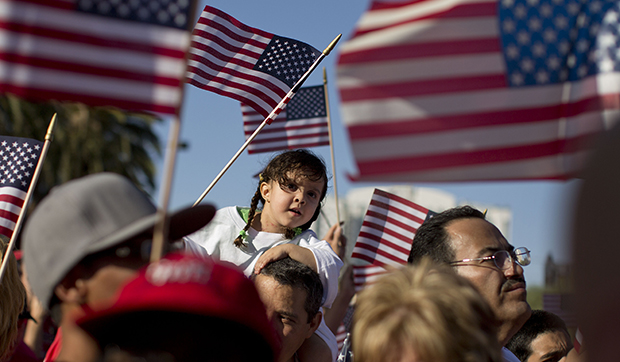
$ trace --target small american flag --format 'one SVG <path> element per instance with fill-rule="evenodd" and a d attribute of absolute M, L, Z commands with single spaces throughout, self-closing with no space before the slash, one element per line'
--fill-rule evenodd
<path fill-rule="evenodd" d="M 193 7 L 191 0 L 158 0 L 146 1 L 120 0 L 2 0 L 0 4 L 0 71 L 0 92 L 8 92 L 33 100 L 53 99 L 75 101 L 96 106 L 108 105 L 130 110 L 158 112 L 164 114 L 176 114 L 181 104 L 186 52 L 189 46 L 188 14 Z"/>
<path fill-rule="evenodd" d="M 358 180 L 385 182 L 540 179 L 564 179 L 572 177 L 582 168 L 594 137 L 612 123 L 620 111 L 619 6 L 617 0 L 375 0 L 359 21 L 352 38 L 341 46 L 337 72 L 343 119 L 347 126 L 359 172 Z"/>
<path fill-rule="evenodd" d="M 306 148 L 318 146 L 329 145 L 329 135 L 325 97 L 325 86 L 301 87 L 293 99 L 289 102 L 285 109 L 278 115 L 270 126 L 263 129 L 254 139 L 248 148 L 248 153 L 271 152 L 288 149 Z M 265 119 L 252 108 L 242 103 L 241 106 L 244 124 L 245 138 L 249 138 Z"/>
<path fill-rule="evenodd" d="M 0 136 L 0 234 L 4 235 L 10 238 L 12 234 L 20 213 L 43 147 L 43 142 L 30 139 L 5 136 Z"/>
<path fill-rule="evenodd" d="M 365 216 L 363 220 L 362 226 L 351 256 L 354 266 L 354 278 L 356 287 L 358 291 L 385 272 L 387 267 L 393 266 L 397 267 L 401 265 L 406 264 L 415 234 L 419 226 L 428 218 L 432 217 L 433 212 L 404 198 L 381 190 L 375 189 Z"/>
<path fill-rule="evenodd" d="M 281 37 L 243 24 L 229 15 L 210 6 L 206 6 L 193 31 L 187 74 L 187 82 L 197 87 L 236 99 L 252 108 L 265 119 L 316 60 L 321 53 L 310 45 L 293 39 Z"/>

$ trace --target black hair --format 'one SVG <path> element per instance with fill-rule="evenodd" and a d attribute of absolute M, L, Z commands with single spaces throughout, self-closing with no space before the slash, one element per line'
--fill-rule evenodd
<path fill-rule="evenodd" d="M 308 315 L 308 322 L 309 324 L 319 311 L 322 304 L 323 288 L 319 275 L 308 266 L 288 257 L 270 263 L 261 270 L 260 274 L 273 278 L 281 285 L 286 286 L 290 286 L 294 288 L 300 288 L 306 292 L 306 300 L 304 304 L 304 308 Z"/>
<path fill-rule="evenodd" d="M 408 259 L 408 263 L 413 264 L 418 262 L 425 256 L 430 257 L 435 263 L 446 264 L 450 263 L 454 258 L 454 251 L 448 242 L 448 235 L 445 227 L 451 222 L 459 219 L 476 218 L 485 219 L 485 215 L 478 210 L 469 206 L 462 206 L 446 210 L 424 221 L 417 231 L 413 240 L 412 245 Z"/>
<path fill-rule="evenodd" d="M 543 310 L 533 310 L 531 316 L 523 326 L 508 342 L 505 346 L 521 361 L 526 361 L 532 353 L 531 345 L 532 341 L 538 337 L 538 335 L 549 332 L 561 331 L 567 334 L 565 336 L 571 337 L 563 320 L 558 316 L 550 312 Z"/>
<path fill-rule="evenodd" d="M 323 160 L 310 151 L 303 149 L 284 151 L 272 159 L 260 174 L 257 189 L 251 201 L 248 219 L 243 231 L 248 231 L 254 219 L 259 202 L 264 205 L 265 200 L 263 199 L 261 191 L 261 184 L 264 182 L 274 181 L 279 183 L 279 185 L 286 185 L 292 182 L 288 176 L 302 177 L 312 181 L 326 180 L 321 193 L 318 205 L 312 218 L 306 223 L 299 228 L 302 230 L 307 230 L 320 214 L 322 203 L 327 191 L 327 184 L 328 178 L 325 164 Z M 295 235 L 295 230 L 287 228 L 284 233 L 287 239 L 292 239 Z M 243 245 L 243 238 L 240 234 L 234 241 L 235 246 L 240 247 Z"/>

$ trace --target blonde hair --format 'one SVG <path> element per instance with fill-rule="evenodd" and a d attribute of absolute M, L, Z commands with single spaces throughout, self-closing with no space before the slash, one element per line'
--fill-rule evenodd
<path fill-rule="evenodd" d="M 19 316 L 24 307 L 26 292 L 19 275 L 16 258 L 11 251 L 8 256 L 9 259 L 7 268 L 0 284 L 0 361 L 4 361 L 11 357 L 18 342 L 18 326 Z M 2 251 L 2 256 L 6 255 L 7 244 L 4 237 L 0 239 L 0 244 Z"/>
<path fill-rule="evenodd" d="M 483 298 L 468 281 L 447 268 L 432 265 L 429 259 L 425 259 L 417 266 L 407 266 L 394 271 L 383 277 L 360 293 L 357 299 L 352 336 L 352 345 L 355 362 L 398 362 L 405 351 L 413 352 L 418 360 L 441 362 L 501 362 L 501 348 L 497 339 L 497 324 L 492 311 Z"/>

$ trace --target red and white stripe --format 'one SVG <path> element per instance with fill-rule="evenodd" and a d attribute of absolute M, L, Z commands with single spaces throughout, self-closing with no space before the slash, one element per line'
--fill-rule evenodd
<path fill-rule="evenodd" d="M 381 277 L 387 270 L 384 266 L 380 265 L 375 265 L 372 264 L 368 265 L 354 265 L 353 269 L 354 277 L 354 284 L 357 292 L 361 291 L 366 285 L 370 285 L 375 283 L 377 279 Z"/>
<path fill-rule="evenodd" d="M 381 265 L 391 265 L 398 266 L 407 262 L 408 257 L 412 242 L 418 227 L 424 222 L 429 210 L 408 200 L 381 190 L 375 189 L 361 227 L 359 235 L 352 253 L 352 258 L 365 261 L 370 264 Z"/>
<path fill-rule="evenodd" d="M 357 291 L 361 290 L 366 284 L 371 284 L 391 266 L 397 267 L 401 265 L 406 264 L 414 237 L 417 230 L 427 217 L 429 210 L 408 200 L 381 190 L 375 189 L 365 216 L 363 220 L 362 226 L 351 256 L 354 264 L 354 278 Z"/>
<path fill-rule="evenodd" d="M 10 238 L 13 232 L 24 202 L 27 193 L 20 190 L 14 187 L 6 186 L 0 188 L 0 234 L 4 235 Z"/>
<path fill-rule="evenodd" d="M 109 105 L 131 110 L 144 110 L 174 115 L 180 106 L 182 97 L 181 88 L 185 71 L 185 54 L 189 44 L 189 33 L 184 30 L 88 14 L 75 11 L 75 1 L 59 0 L 23 0 L 19 1 L 1 0 L 0 5 L 0 91 L 13 93 L 26 98 L 37 100 L 56 99 L 82 102 L 91 105 Z"/>
<path fill-rule="evenodd" d="M 197 87 L 239 100 L 255 109 L 265 118 L 289 92 L 290 86 L 276 78 L 264 72 L 253 70 L 254 66 L 275 34 L 273 34 L 254 28 L 245 25 L 229 15 L 210 6 L 206 6 L 199 19 L 193 31 L 188 65 L 187 82 Z"/>
<path fill-rule="evenodd" d="M 505 79 L 506 70 L 500 46 L 498 25 L 497 0 L 413 0 L 399 2 L 375 1 L 359 21 L 352 38 L 339 47 L 338 78 L 343 119 L 347 125 L 361 181 L 450 181 L 516 179 L 564 179 L 572 176 L 581 168 L 592 136 L 606 127 L 607 117 L 618 113 L 618 97 L 620 93 L 620 73 L 614 73 L 592 76 L 571 84 L 556 84 L 509 89 Z"/>

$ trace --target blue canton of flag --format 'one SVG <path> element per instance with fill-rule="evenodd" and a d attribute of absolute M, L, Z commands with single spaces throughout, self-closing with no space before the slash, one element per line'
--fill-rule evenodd
<path fill-rule="evenodd" d="M 40 155 L 43 143 L 35 140 L 22 138 L 0 136 L 0 187 L 9 186 L 14 187 L 23 191 L 27 191 Z"/>
<path fill-rule="evenodd" d="M 187 29 L 188 25 L 188 15 L 191 3 L 189 0 L 161 0 L 135 1 L 123 2 L 119 0 L 78 0 L 76 5 L 78 10 L 88 13 L 111 17 L 121 19 L 181 29 Z"/>
<path fill-rule="evenodd" d="M 293 87 L 296 83 L 310 67 L 321 53 L 316 49 L 302 42 L 287 38 L 282 37 L 275 35 L 255 65 L 254 70 L 265 72 L 279 79 L 290 87 Z"/>
<path fill-rule="evenodd" d="M 312 87 L 305 87 L 300 89 L 295 96 L 289 103 L 286 108 L 287 116 L 288 120 L 307 118 L 327 117 L 324 87 L 322 86 L 314 86 Z"/>
<path fill-rule="evenodd" d="M 616 1 L 606 0 L 583 1 L 575 0 L 501 0 L 499 6 L 501 38 L 504 56 L 506 62 L 508 82 L 512 86 L 538 85 L 580 80 L 589 75 L 616 70 L 620 70 L 618 63 L 618 6 Z"/>
<path fill-rule="evenodd" d="M 28 189 L 32 180 L 43 146 L 43 142 L 30 139 L 5 136 L 0 136 L 0 233 L 10 238 L 19 215 Z"/>

